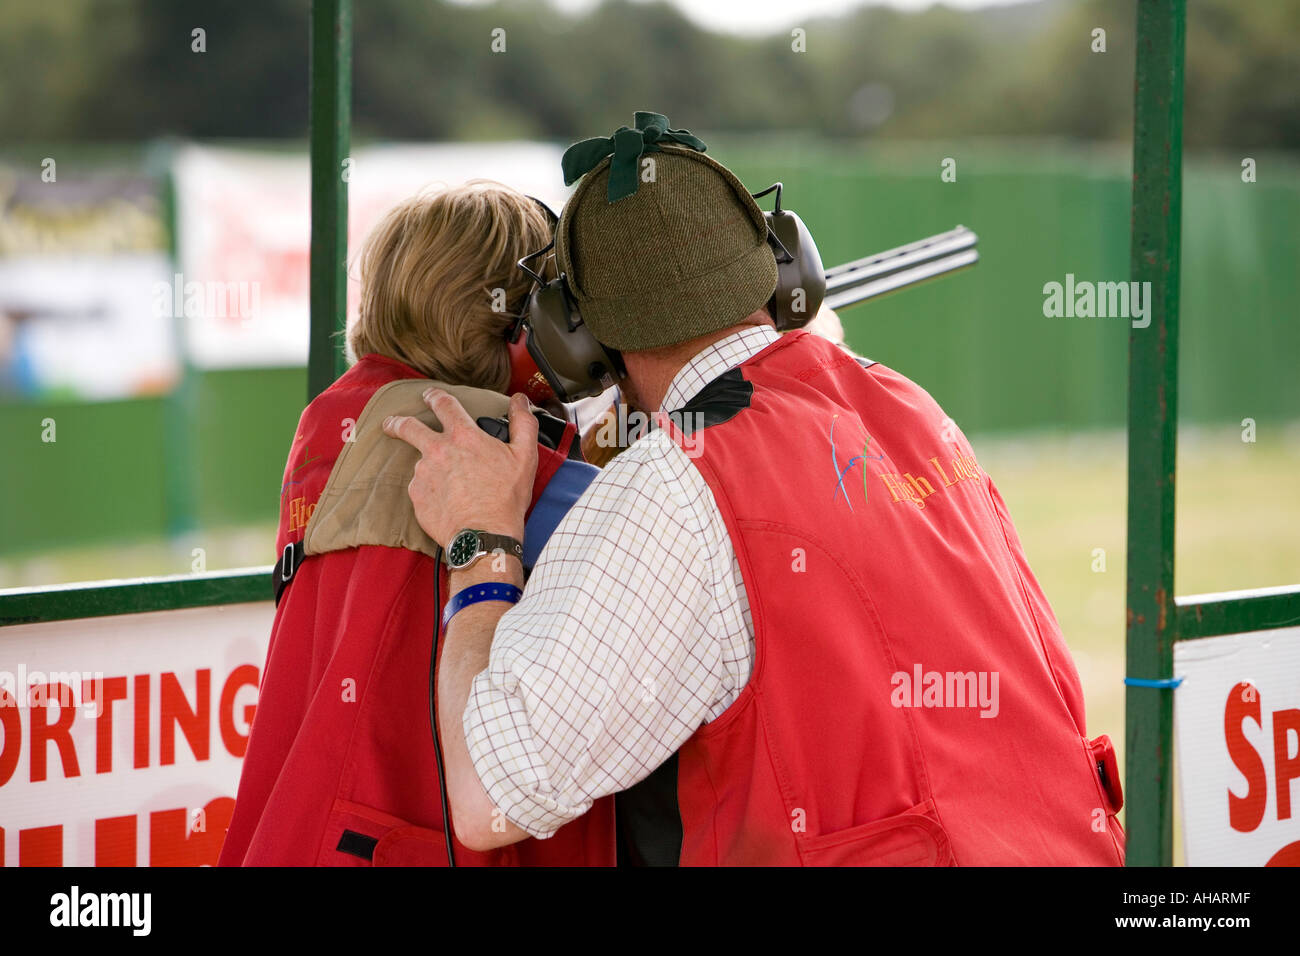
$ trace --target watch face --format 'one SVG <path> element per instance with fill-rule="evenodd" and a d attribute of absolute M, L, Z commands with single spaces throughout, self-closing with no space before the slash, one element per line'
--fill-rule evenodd
<path fill-rule="evenodd" d="M 449 564 L 453 567 L 458 568 L 463 566 L 473 559 L 479 549 L 479 541 L 477 532 L 473 530 L 465 530 L 458 533 L 451 543 L 448 550 Z"/>

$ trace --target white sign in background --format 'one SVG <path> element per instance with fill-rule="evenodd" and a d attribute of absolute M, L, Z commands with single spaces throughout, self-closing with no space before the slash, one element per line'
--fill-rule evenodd
<path fill-rule="evenodd" d="M 249 709 L 257 704 L 257 686 L 248 683 L 250 676 L 260 683 L 275 609 L 271 601 L 15 626 L 0 628 L 0 688 L 12 694 L 16 685 L 47 682 L 51 676 L 72 686 L 75 713 L 66 735 L 72 747 L 60 747 L 57 736 L 42 743 L 45 755 L 44 779 L 34 779 L 32 707 L 10 705 L 0 717 L 0 826 L 4 832 L 3 865 L 18 866 L 24 840 L 48 858 L 51 844 L 60 848 L 62 865 L 96 865 L 96 822 L 134 816 L 135 864 L 215 861 L 225 824 L 213 819 L 213 828 L 197 813 L 215 799 L 235 797 L 243 760 L 230 752 L 222 732 L 223 720 L 231 738 L 247 739 Z M 207 742 L 207 759 L 199 759 L 182 729 L 174 725 L 172 761 L 162 763 L 164 683 L 168 684 L 172 713 L 196 711 Z M 88 674 L 92 680 L 125 677 L 125 697 L 98 716 L 79 675 Z M 45 703 L 43 727 L 60 722 L 59 706 Z M 155 826 L 169 833 L 165 846 L 150 846 Z M 177 809 L 185 809 L 184 839 L 177 840 Z M 208 673 L 206 702 L 198 693 L 201 672 Z M 99 751 L 109 731 L 112 745 L 103 756 Z M 114 833 L 133 824 L 117 822 Z"/>
<path fill-rule="evenodd" d="M 1262 866 L 1281 855 L 1294 862 L 1300 860 L 1300 626 L 1177 642 L 1174 648 L 1174 675 L 1184 680 L 1174 693 L 1175 735 L 1186 864 L 1190 866 Z M 1230 795 L 1239 799 L 1235 821 L 1230 811 Z"/>
<path fill-rule="evenodd" d="M 23 381 L 14 383 L 14 390 L 28 395 L 47 393 L 97 400 L 157 394 L 172 388 L 178 372 L 171 320 L 153 314 L 151 294 L 157 283 L 170 280 L 170 263 L 163 253 L 146 251 L 109 254 L 77 254 L 0 257 L 0 358 L 6 353 L 6 311 L 27 314 L 11 331 L 15 365 L 23 369 Z"/>
<path fill-rule="evenodd" d="M 309 338 L 310 170 L 306 154 L 187 145 L 178 151 L 175 162 L 179 274 L 177 298 L 184 302 L 188 285 L 195 282 L 204 307 L 185 310 L 186 346 L 192 361 L 201 368 L 290 366 L 306 364 Z M 457 185 L 475 178 L 496 180 L 541 199 L 558 213 L 568 192 L 562 182 L 560 147 L 544 143 L 508 142 L 484 144 L 397 145 L 360 148 L 349 158 L 348 181 L 349 264 L 355 258 L 363 240 L 389 207 L 433 184 Z M 354 316 L 360 290 L 355 268 L 349 267 L 349 317 Z M 222 293 L 208 313 L 207 292 Z"/>

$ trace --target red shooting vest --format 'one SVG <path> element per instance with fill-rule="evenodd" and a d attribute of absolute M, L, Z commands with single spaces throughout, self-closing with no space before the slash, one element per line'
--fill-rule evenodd
<path fill-rule="evenodd" d="M 435 559 L 418 551 L 373 544 L 306 556 L 279 602 L 236 803 L 219 865 L 447 865 L 438 775 L 430 726 L 429 667 L 435 620 L 443 608 L 434 604 Z M 343 448 L 346 426 L 357 423 L 370 397 L 386 383 L 423 376 L 400 362 L 368 354 L 311 403 L 302 415 L 285 470 L 277 553 L 304 536 L 304 529 Z M 454 843 L 456 865 L 611 865 L 616 861 L 612 798 L 607 798 L 545 841 L 529 839 L 485 854 Z M 536 507 L 575 441 L 570 424 L 552 449 L 541 445 L 533 502 Z M 449 596 L 445 569 L 441 569 L 440 595 L 443 603 Z M 404 488 L 410 475 L 397 476 Z"/>
<path fill-rule="evenodd" d="M 816 336 L 796 331 L 713 382 L 674 417 L 673 433 L 709 485 L 736 549 L 753 618 L 757 658 L 749 681 L 728 711 L 699 729 L 661 771 L 675 772 L 681 864 L 1121 865 L 1123 858 L 1119 782 L 1109 738 L 1087 739 L 1079 677 L 1052 611 L 1029 568 L 1005 504 L 966 439 L 927 392 L 892 369 L 854 357 Z M 629 825 L 652 817 L 629 790 Z"/>

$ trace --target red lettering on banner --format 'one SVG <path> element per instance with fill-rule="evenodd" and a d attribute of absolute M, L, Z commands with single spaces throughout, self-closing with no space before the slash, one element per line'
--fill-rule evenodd
<path fill-rule="evenodd" d="M 59 825 L 45 827 L 24 829 L 19 832 L 19 866 L 60 867 L 63 861 L 63 827 Z"/>
<path fill-rule="evenodd" d="M 206 830 L 191 833 L 189 822 L 189 811 L 184 808 L 150 813 L 150 866 L 191 866 L 216 865 L 233 812 L 234 800 L 228 797 L 218 797 L 208 802 L 203 809 Z"/>
<path fill-rule="evenodd" d="M 4 734 L 3 744 L 0 748 L 0 787 L 7 783 L 16 769 L 21 750 L 22 726 L 16 699 L 7 691 L 0 688 L 0 729 Z"/>
<path fill-rule="evenodd" d="M 1265 768 L 1262 758 L 1246 738 L 1242 726 L 1244 719 L 1251 719 L 1262 728 L 1261 706 L 1257 689 L 1248 682 L 1240 682 L 1230 690 L 1225 710 L 1225 736 L 1230 759 L 1247 780 L 1247 794 L 1240 798 L 1229 790 L 1228 795 L 1229 820 L 1231 828 L 1243 832 L 1251 832 L 1259 826 L 1265 815 L 1267 799 L 1267 785 Z"/>
<path fill-rule="evenodd" d="M 223 687 L 219 708 L 219 726 L 223 744 L 231 755 L 241 758 L 245 755 L 248 744 L 248 735 L 239 733 L 234 722 L 234 702 L 237 692 L 245 686 L 259 687 L 259 672 L 257 667 L 247 664 L 235 668 L 228 677 Z M 256 709 L 256 703 L 244 707 L 244 719 L 251 725 Z"/>
<path fill-rule="evenodd" d="M 143 768 L 149 766 L 150 735 L 149 716 L 149 674 L 134 676 L 134 768 Z"/>
<path fill-rule="evenodd" d="M 127 696 L 127 681 L 124 675 L 99 681 L 83 683 L 83 701 L 98 702 L 98 711 L 96 715 L 96 773 L 112 772 L 113 706 L 117 701 L 124 700 Z M 102 700 L 98 700 L 96 688 L 102 686 Z"/>
<path fill-rule="evenodd" d="M 234 809 L 235 799 L 223 796 L 212 799 L 202 809 L 204 829 L 191 831 L 191 810 L 180 808 L 152 812 L 149 816 L 149 866 L 193 866 L 216 865 Z M 134 814 L 95 820 L 94 839 L 94 866 L 134 867 L 139 864 L 137 845 L 138 816 Z M 24 828 L 18 832 L 19 866 L 57 867 L 63 865 L 63 825 Z M 0 863 L 4 857 L 6 830 L 0 826 Z"/>
<path fill-rule="evenodd" d="M 177 765 L 177 737 L 182 735 L 196 762 L 213 760 L 212 725 L 218 727 L 225 752 L 237 759 L 245 757 L 257 705 L 260 671 L 254 664 L 241 664 L 228 671 L 217 696 L 212 668 L 84 679 L 75 694 L 77 682 L 34 681 L 21 689 L 29 698 L 20 703 L 10 691 L 0 686 L 0 796 L 6 786 L 27 786 L 28 779 L 13 781 L 26 746 L 31 782 L 47 785 L 63 780 L 81 777 L 80 759 L 89 760 L 92 745 L 97 774 Z M 73 809 L 51 791 L 47 814 L 61 823 L 50 825 L 0 828 L 0 867 L 5 859 L 6 841 L 20 866 L 62 866 L 67 852 L 76 864 L 90 863 L 83 855 L 92 853 L 95 866 L 180 865 L 215 865 L 235 806 L 232 797 L 217 797 L 202 806 L 152 811 L 146 824 L 137 813 L 95 819 L 84 795 Z M 128 747 L 127 733 L 134 754 L 131 764 L 114 763 L 114 749 Z M 80 707 L 94 723 L 93 746 L 89 726 L 76 727 Z M 56 748 L 59 767 L 50 768 L 50 744 Z M 156 764 L 152 752 L 154 726 L 159 732 Z M 74 843 L 65 851 L 65 830 Z M 111 810 L 121 810 L 117 795 Z M 148 836 L 139 833 L 147 824 Z"/>
<path fill-rule="evenodd" d="M 213 715 L 212 670 L 204 668 L 194 671 L 195 691 L 192 702 L 176 672 L 164 672 L 159 675 L 158 710 L 152 711 L 152 675 L 117 676 L 83 681 L 80 704 L 95 723 L 95 773 L 104 774 L 114 770 L 114 743 L 122 729 L 115 724 L 122 713 L 114 705 L 130 699 L 134 769 L 151 767 L 152 726 L 155 719 L 159 728 L 159 766 L 175 765 L 178 727 L 197 761 L 210 760 Z M 17 771 L 27 732 L 31 782 L 45 782 L 50 778 L 49 745 L 55 745 L 65 780 L 81 776 L 80 759 L 88 755 L 78 754 L 72 731 L 79 707 L 74 687 L 66 683 L 32 683 L 26 690 L 29 706 L 22 706 L 8 690 L 0 687 L 0 788 L 9 783 Z M 251 726 L 257 706 L 255 702 L 238 707 L 236 697 L 246 687 L 258 690 L 261 671 L 255 665 L 245 664 L 233 668 L 223 683 L 216 718 L 223 746 L 232 757 L 244 757 L 250 736 L 237 725 L 237 716 Z"/>
<path fill-rule="evenodd" d="M 54 741 L 61 760 L 64 778 L 78 777 L 80 773 L 75 747 L 69 732 L 76 715 L 71 688 L 65 684 L 32 684 L 30 689 L 31 757 L 30 781 L 37 782 L 47 779 L 47 756 L 48 744 Z M 58 702 L 58 717 L 54 724 L 49 723 L 49 702 Z M 51 697 L 51 691 L 57 691 L 57 697 Z"/>
<path fill-rule="evenodd" d="M 203 761 L 209 759 L 210 739 L 210 669 L 201 669 L 196 672 L 196 697 L 194 709 L 190 709 L 184 692 L 174 673 L 166 672 L 161 675 L 160 688 L 160 764 L 165 766 L 175 764 L 175 728 L 179 726 L 197 760 Z"/>
<path fill-rule="evenodd" d="M 1268 794 L 1266 769 L 1263 757 L 1246 738 L 1242 726 L 1246 719 L 1253 720 L 1262 732 L 1265 726 L 1259 692 L 1250 682 L 1240 682 L 1230 691 L 1225 708 L 1225 737 L 1230 758 L 1238 770 L 1246 777 L 1248 790 L 1243 798 L 1228 790 L 1229 822 L 1232 828 L 1242 832 L 1252 832 L 1262 823 L 1266 814 Z M 1275 710 L 1271 716 L 1275 783 L 1278 821 L 1292 818 L 1291 783 L 1300 776 L 1300 709 Z M 1291 753 L 1292 734 L 1297 741 L 1296 754 Z"/>
<path fill-rule="evenodd" d="M 1300 709 L 1276 710 L 1273 715 L 1274 762 L 1279 820 L 1291 819 L 1291 781 L 1300 776 Z M 1297 745 L 1297 754 L 1293 757 L 1289 755 L 1289 737 L 1291 732 L 1296 733 Z"/>
<path fill-rule="evenodd" d="M 95 866 L 100 867 L 112 866 L 133 867 L 137 865 L 137 815 L 131 815 L 95 820 Z"/>

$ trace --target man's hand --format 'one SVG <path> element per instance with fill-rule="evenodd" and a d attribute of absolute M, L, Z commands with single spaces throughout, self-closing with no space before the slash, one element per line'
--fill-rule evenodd
<path fill-rule="evenodd" d="M 451 395 L 432 386 L 424 395 L 425 402 L 437 415 L 443 430 L 437 433 L 414 417 L 392 416 L 383 422 L 384 433 L 407 442 L 422 454 L 408 489 L 419 525 L 444 549 L 455 535 L 466 527 L 523 539 L 524 519 L 531 496 L 537 464 L 537 423 L 522 393 L 510 397 L 510 441 L 508 445 L 484 433 Z"/>

